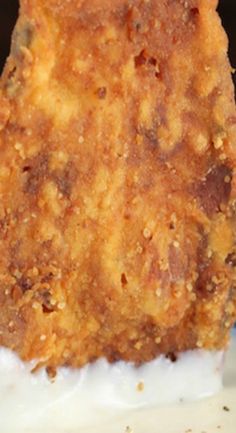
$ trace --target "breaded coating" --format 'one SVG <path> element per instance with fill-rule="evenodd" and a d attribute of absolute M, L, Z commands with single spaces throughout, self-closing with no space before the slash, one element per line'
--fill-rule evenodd
<path fill-rule="evenodd" d="M 40 364 L 55 367 L 61 365 L 79 367 L 100 357 L 106 357 L 109 361 L 126 360 L 139 364 L 152 359 L 158 355 L 195 348 L 218 349 L 227 345 L 230 330 L 236 315 L 236 226 L 235 221 L 236 199 L 236 116 L 231 70 L 227 57 L 227 40 L 216 11 L 217 0 L 21 0 L 20 16 L 13 37 L 11 52 L 1 79 L 0 98 L 0 344 L 15 350 L 23 360 L 38 359 Z"/>

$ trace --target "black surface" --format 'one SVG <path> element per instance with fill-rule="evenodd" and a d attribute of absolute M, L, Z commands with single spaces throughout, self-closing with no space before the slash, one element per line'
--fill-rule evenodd
<path fill-rule="evenodd" d="M 11 34 L 17 18 L 18 10 L 18 1 L 14 0 L 0 0 L 0 71 L 2 70 L 5 60 L 9 53 L 10 48 L 10 44 Z"/>
<path fill-rule="evenodd" d="M 17 17 L 18 5 L 18 0 L 0 0 L 0 71 L 2 70 L 5 60 L 9 52 L 10 47 L 10 43 L 11 33 L 15 23 Z M 229 36 L 230 41 L 230 45 L 229 52 L 231 60 L 233 66 L 236 66 L 236 0 L 220 0 L 219 11 L 225 28 Z M 236 82 L 236 76 L 235 78 L 235 84 Z M 204 0 L 209 1 L 211 0 Z"/>
<path fill-rule="evenodd" d="M 229 54 L 231 61 L 233 67 L 236 67 L 236 0 L 221 0 L 219 4 L 219 8 L 218 9 L 221 16 L 224 27 L 229 37 Z M 234 81 L 236 85 L 236 77 L 234 74 Z"/>

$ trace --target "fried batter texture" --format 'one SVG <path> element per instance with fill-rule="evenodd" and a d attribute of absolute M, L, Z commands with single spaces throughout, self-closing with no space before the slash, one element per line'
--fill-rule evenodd
<path fill-rule="evenodd" d="M 230 330 L 236 315 L 236 246 L 235 239 L 236 179 L 235 175 L 236 145 L 236 116 L 230 66 L 227 57 L 227 40 L 216 11 L 217 0 L 21 0 L 20 16 L 13 36 L 12 49 L 1 79 L 0 100 L 0 344 L 15 350 L 23 360 L 38 359 L 40 363 L 50 366 L 69 365 L 77 368 L 104 355 L 110 362 L 122 359 L 141 364 L 161 354 L 195 348 L 218 349 L 227 345 Z"/>

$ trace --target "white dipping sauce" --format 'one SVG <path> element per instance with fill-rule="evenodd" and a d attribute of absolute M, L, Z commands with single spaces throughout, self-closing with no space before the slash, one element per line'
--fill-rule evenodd
<path fill-rule="evenodd" d="M 190 401 L 198 399 L 214 394 L 220 390 L 222 381 L 222 370 L 224 354 L 222 351 L 212 352 L 201 350 L 188 351 L 178 356 L 178 360 L 174 363 L 162 356 L 137 368 L 130 363 L 120 362 L 109 364 L 106 360 L 102 359 L 79 370 L 74 370 L 67 368 L 59 368 L 55 382 L 51 382 L 44 370 L 33 374 L 30 372 L 35 363 L 24 364 L 14 353 L 4 348 L 0 348 L 0 432 L 5 433 L 39 433 L 56 433 L 74 431 L 78 432 L 78 428 L 84 428 L 90 425 L 133 408 L 142 408 L 181 401 Z"/>

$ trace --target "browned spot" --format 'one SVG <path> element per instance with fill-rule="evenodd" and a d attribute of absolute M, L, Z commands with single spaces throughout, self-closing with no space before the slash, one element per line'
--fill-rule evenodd
<path fill-rule="evenodd" d="M 14 94 L 14 91 L 18 89 L 18 86 L 16 82 L 15 84 L 15 80 L 17 73 L 17 69 L 16 65 L 12 65 L 10 69 L 8 70 L 7 77 L 5 85 L 6 89 L 11 92 L 11 90 Z"/>
<path fill-rule="evenodd" d="M 172 282 L 175 282 L 183 278 L 185 275 L 187 267 L 186 260 L 181 250 L 181 248 L 176 248 L 172 243 L 169 247 L 169 270 L 170 278 Z"/>
<path fill-rule="evenodd" d="M 208 266 L 199 273 L 199 276 L 196 282 L 195 289 L 197 294 L 202 298 L 206 299 L 213 296 L 217 289 L 217 286 L 213 279 L 212 281 L 213 274 L 214 276 L 213 271 L 210 266 Z"/>
<path fill-rule="evenodd" d="M 77 168 L 73 162 L 69 162 L 64 170 L 59 172 L 55 172 L 52 174 L 52 178 L 56 183 L 61 193 L 67 198 L 69 198 L 71 194 L 73 186 L 77 178 L 78 174 Z"/>
<path fill-rule="evenodd" d="M 48 376 L 48 378 L 52 381 L 54 381 L 57 375 L 57 369 L 55 367 L 51 366 L 47 366 L 46 368 L 46 372 Z"/>
<path fill-rule="evenodd" d="M 29 165 L 25 165 L 27 166 L 24 166 L 22 170 L 24 174 L 25 173 L 27 172 L 30 171 L 31 167 Z"/>
<path fill-rule="evenodd" d="M 206 253 L 207 252 L 208 240 L 207 236 L 202 233 L 202 229 L 199 229 L 201 236 L 201 240 L 198 245 L 196 258 L 197 270 L 198 277 L 195 286 L 196 294 L 203 298 L 207 298 L 213 295 L 217 286 L 213 283 L 212 278 L 213 273 L 212 264 Z"/>
<path fill-rule="evenodd" d="M 139 55 L 135 56 L 134 60 L 135 66 L 136 68 L 140 66 L 145 65 L 147 60 L 145 55 L 145 51 L 143 50 L 142 50 Z"/>
<path fill-rule="evenodd" d="M 170 360 L 171 362 L 175 363 L 178 359 L 177 355 L 175 354 L 177 353 L 171 352 L 170 352 L 166 354 L 166 358 Z"/>
<path fill-rule="evenodd" d="M 121 358 L 121 353 L 112 346 L 110 344 L 110 346 L 108 345 L 105 349 L 106 356 L 109 362 L 113 363 L 119 361 Z"/>
<path fill-rule="evenodd" d="M 196 7 L 192 8 L 191 7 L 189 14 L 191 18 L 196 18 L 199 14 L 199 9 Z"/>
<path fill-rule="evenodd" d="M 157 60 L 153 56 L 149 56 L 147 52 L 143 49 L 138 55 L 134 57 L 134 59 L 135 67 L 138 68 L 145 65 L 153 69 L 155 73 L 156 74 L 154 75 L 159 77 L 159 69 L 157 66 Z"/>
<path fill-rule="evenodd" d="M 128 282 L 125 274 L 126 273 L 122 273 L 121 276 L 121 281 L 122 287 L 126 286 Z"/>
<path fill-rule="evenodd" d="M 157 65 L 157 60 L 153 57 L 149 57 L 148 62 L 150 65 L 155 66 Z"/>
<path fill-rule="evenodd" d="M 226 259 L 225 258 L 225 263 L 233 267 L 236 267 L 236 252 L 233 252 L 229 253 Z"/>
<path fill-rule="evenodd" d="M 27 164 L 28 169 L 27 167 L 26 173 L 28 173 L 28 175 L 24 190 L 26 193 L 34 195 L 38 193 L 40 187 L 45 180 L 48 176 L 48 156 L 44 154 L 40 154 L 32 160 L 31 163 Z"/>
<path fill-rule="evenodd" d="M 65 169 L 63 170 L 51 172 L 49 170 L 49 162 L 48 155 L 39 155 L 23 167 L 23 171 L 27 176 L 27 178 L 24 189 L 25 192 L 33 195 L 37 194 L 41 186 L 45 180 L 50 179 L 54 181 L 57 185 L 60 191 L 65 197 L 69 198 L 72 190 L 72 187 L 77 177 L 77 170 L 73 162 L 68 162 Z"/>
<path fill-rule="evenodd" d="M 141 334 L 142 334 L 147 337 L 149 337 L 153 339 L 160 331 L 157 325 L 150 320 L 146 319 L 148 320 L 142 324 L 141 329 Z"/>
<path fill-rule="evenodd" d="M 229 200 L 231 189 L 232 169 L 224 165 L 218 165 L 211 170 L 206 176 L 204 180 L 200 181 L 196 187 L 194 187 L 196 196 L 207 215 L 211 216 L 215 212 L 219 212 L 221 204 L 227 204 Z M 230 182 L 225 182 L 226 178 L 230 178 Z"/>
<path fill-rule="evenodd" d="M 44 290 L 39 293 L 38 294 L 38 298 L 42 305 L 43 312 L 46 313 L 50 313 L 54 312 L 56 308 L 55 305 L 52 305 L 51 300 L 51 292 L 48 290 Z"/>
<path fill-rule="evenodd" d="M 52 280 L 54 276 L 52 272 L 49 272 L 49 273 L 43 276 L 41 281 L 42 283 L 46 283 Z"/>
<path fill-rule="evenodd" d="M 156 147 L 158 143 L 157 135 L 157 131 L 154 129 L 142 129 L 142 131 L 141 132 L 144 137 L 151 145 L 151 146 Z"/>
<path fill-rule="evenodd" d="M 196 294 L 201 298 L 206 299 L 210 297 L 216 292 L 217 286 L 214 279 L 211 279 L 215 273 L 214 269 L 214 264 L 207 256 L 208 237 L 202 233 L 201 241 L 199 243 L 197 250 L 197 255 L 196 259 L 197 265 L 197 271 L 198 277 L 195 286 Z M 200 232 L 202 231 L 200 228 Z"/>
<path fill-rule="evenodd" d="M 97 89 L 97 94 L 100 100 L 101 99 L 105 99 L 107 94 L 107 90 L 106 87 L 101 87 Z"/>
<path fill-rule="evenodd" d="M 186 9 L 184 13 L 183 14 L 183 22 L 187 24 L 188 26 L 192 26 L 192 27 L 196 25 L 199 14 L 199 9 L 196 7 L 191 7 L 193 8 Z"/>
<path fill-rule="evenodd" d="M 33 283 L 32 282 L 29 278 L 23 276 L 18 282 L 18 284 L 22 291 L 24 293 L 32 288 Z"/>

